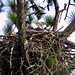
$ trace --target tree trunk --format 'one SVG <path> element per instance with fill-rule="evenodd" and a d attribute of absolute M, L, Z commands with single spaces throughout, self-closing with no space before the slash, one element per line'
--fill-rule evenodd
<path fill-rule="evenodd" d="M 25 51 L 26 53 L 25 49 L 26 50 L 27 39 L 26 41 L 26 32 L 25 19 L 25 14 L 24 9 L 25 11 L 24 6 L 24 0 L 17 0 L 17 10 L 18 22 L 18 34 L 19 42 L 21 49 L 21 54 L 24 55 L 25 55 Z"/>
<path fill-rule="evenodd" d="M 53 31 L 56 31 L 57 29 L 58 22 L 59 16 L 59 12 L 60 14 L 59 9 L 59 5 L 57 0 L 53 0 L 55 8 L 55 10 L 56 14 L 55 12 L 54 24 Z"/>

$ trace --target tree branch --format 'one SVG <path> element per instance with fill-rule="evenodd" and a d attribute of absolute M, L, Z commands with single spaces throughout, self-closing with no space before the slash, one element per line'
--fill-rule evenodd
<path fill-rule="evenodd" d="M 69 5 L 75 6 L 75 4 L 71 4 Z"/>
<path fill-rule="evenodd" d="M 69 37 L 70 34 L 74 31 L 75 31 L 75 19 L 73 19 L 73 20 L 69 25 L 63 32 L 63 35 L 67 37 L 65 38 Z"/>
<path fill-rule="evenodd" d="M 70 0 L 69 0 L 67 9 L 65 19 L 66 19 L 68 12 L 69 7 L 70 3 Z"/>
<path fill-rule="evenodd" d="M 58 21 L 59 15 L 60 11 L 59 13 L 59 8 L 58 1 L 57 0 L 53 0 L 55 7 L 56 14 L 55 15 L 54 24 L 53 31 L 56 31 L 57 29 Z"/>
<path fill-rule="evenodd" d="M 66 39 L 65 44 L 70 46 L 74 48 L 75 48 L 75 43 L 72 42 L 68 40 L 67 41 Z"/>

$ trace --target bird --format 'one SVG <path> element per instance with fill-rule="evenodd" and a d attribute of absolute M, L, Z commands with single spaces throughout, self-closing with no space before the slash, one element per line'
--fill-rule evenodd
<path fill-rule="evenodd" d="M 44 29 L 44 25 L 48 23 L 44 22 L 41 22 L 35 21 L 31 23 L 31 27 L 35 28 L 39 28 L 38 27 L 42 29 Z"/>
<path fill-rule="evenodd" d="M 48 24 L 45 22 L 39 22 L 40 27 L 43 29 L 44 29 L 44 25 Z"/>
<path fill-rule="evenodd" d="M 33 29 L 38 28 L 38 24 L 37 26 L 38 23 L 39 22 L 35 21 L 31 23 L 31 26 Z"/>

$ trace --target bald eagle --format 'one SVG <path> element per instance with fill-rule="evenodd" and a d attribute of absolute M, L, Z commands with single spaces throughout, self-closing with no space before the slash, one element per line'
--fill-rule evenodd
<path fill-rule="evenodd" d="M 38 27 L 42 29 L 43 29 L 45 24 L 48 24 L 45 22 L 41 22 L 35 21 L 31 23 L 31 27 L 35 28 L 39 28 Z"/>

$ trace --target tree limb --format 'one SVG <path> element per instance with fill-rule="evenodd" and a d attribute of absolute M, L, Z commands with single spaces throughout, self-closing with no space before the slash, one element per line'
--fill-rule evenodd
<path fill-rule="evenodd" d="M 72 42 L 68 40 L 67 41 L 66 39 L 65 44 L 75 48 L 75 43 Z"/>
<path fill-rule="evenodd" d="M 56 31 L 57 29 L 58 21 L 59 15 L 60 11 L 59 13 L 59 8 L 58 1 L 57 0 L 53 0 L 55 7 L 56 14 L 55 15 L 54 24 L 53 31 Z"/>
<path fill-rule="evenodd" d="M 65 38 L 69 37 L 70 34 L 74 31 L 75 31 L 75 19 L 73 19 L 73 20 L 69 25 L 63 32 L 63 35 L 67 37 Z"/>

